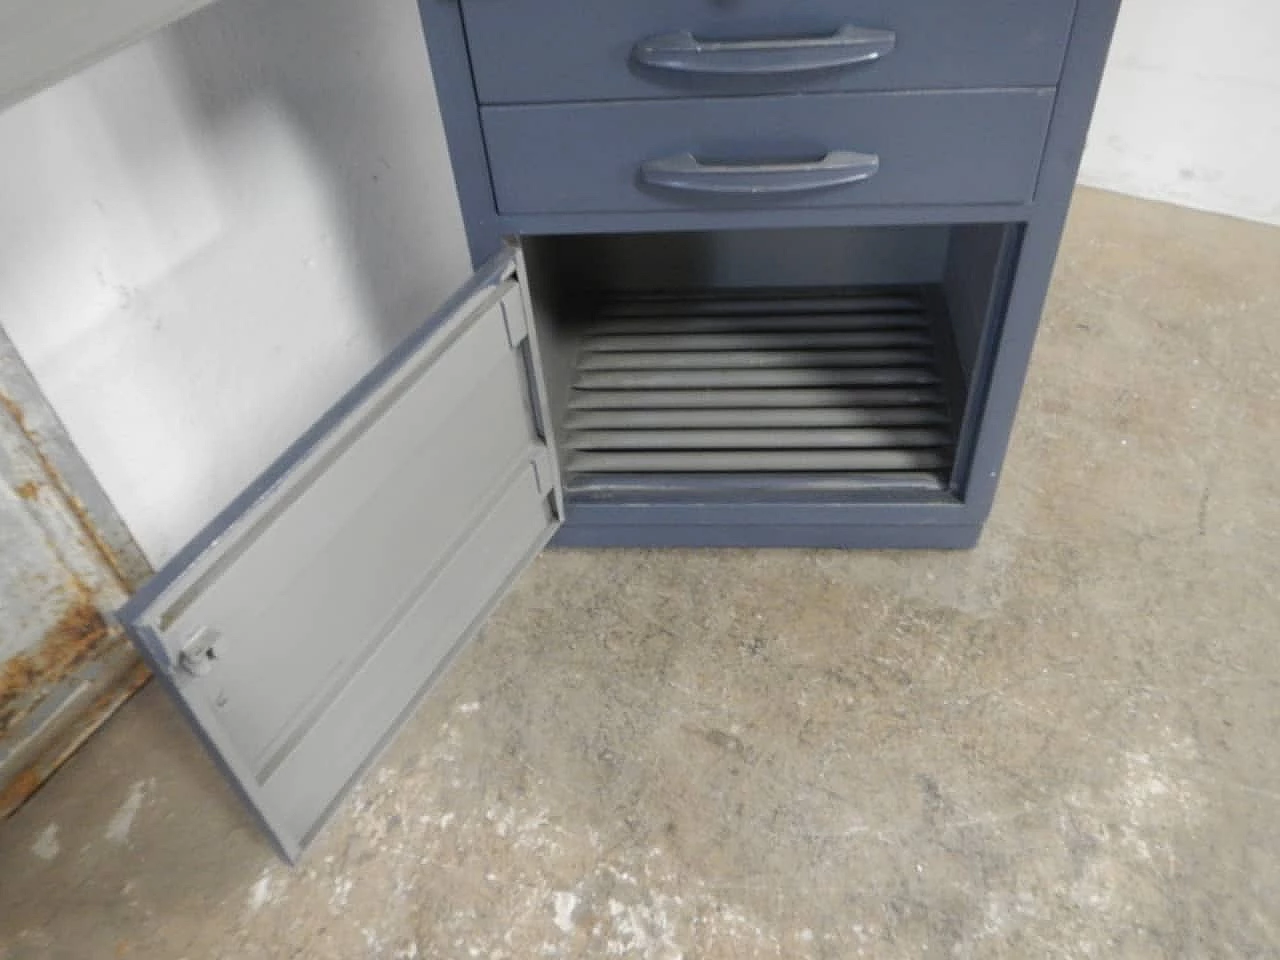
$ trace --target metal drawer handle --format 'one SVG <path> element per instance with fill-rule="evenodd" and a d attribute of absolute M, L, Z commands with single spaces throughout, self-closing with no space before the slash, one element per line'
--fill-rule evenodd
<path fill-rule="evenodd" d="M 705 41 L 697 39 L 689 30 L 649 37 L 637 43 L 632 50 L 633 59 L 643 65 L 664 70 L 702 74 L 763 75 L 799 73 L 851 66 L 876 61 L 893 51 L 897 42 L 894 31 L 845 25 L 831 35 L 820 37 L 761 39 L 737 41 Z"/>
<path fill-rule="evenodd" d="M 648 161 L 640 165 L 639 180 L 645 185 L 705 194 L 762 196 L 813 191 L 867 180 L 878 172 L 880 163 L 878 155 L 844 151 L 832 151 L 820 160 L 791 163 L 744 164 L 726 163 L 705 163 L 690 154 Z"/>

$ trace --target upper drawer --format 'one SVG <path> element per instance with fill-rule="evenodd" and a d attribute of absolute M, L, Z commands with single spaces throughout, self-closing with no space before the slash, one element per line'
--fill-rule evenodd
<path fill-rule="evenodd" d="M 482 103 L 546 102 L 811 91 L 917 89 L 1057 84 L 1074 10 L 1074 0 L 740 0 L 538 0 L 461 0 L 479 98 Z"/>
<path fill-rule="evenodd" d="M 1053 100 L 1053 88 L 1034 89 L 786 96 L 484 107 L 481 115 L 499 213 L 507 214 L 573 213 L 782 206 L 791 207 L 926 204 L 1017 203 L 1032 200 Z"/>

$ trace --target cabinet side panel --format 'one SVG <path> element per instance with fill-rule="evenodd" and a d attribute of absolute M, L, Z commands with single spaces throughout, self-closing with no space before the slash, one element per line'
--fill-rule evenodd
<path fill-rule="evenodd" d="M 487 153 L 482 133 L 465 29 L 457 0 L 419 0 L 418 4 L 447 141 L 473 265 L 479 267 L 500 251 L 502 242 L 494 201 Z"/>
<path fill-rule="evenodd" d="M 1024 236 L 1018 269 L 991 371 L 990 387 L 981 410 L 974 411 L 981 421 L 963 499 L 985 516 L 993 501 L 1052 274 L 1109 46 L 1118 14 L 1120 0 L 1080 0 L 1042 162 L 1035 206 Z"/>

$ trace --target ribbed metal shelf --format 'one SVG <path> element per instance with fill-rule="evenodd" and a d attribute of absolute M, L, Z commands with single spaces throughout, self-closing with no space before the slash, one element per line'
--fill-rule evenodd
<path fill-rule="evenodd" d="M 846 474 L 926 473 L 939 478 L 951 470 L 954 434 L 935 322 L 922 291 L 908 290 L 771 295 L 629 297 L 601 304 L 581 343 L 562 430 L 571 484 L 613 474 L 787 473 Z"/>

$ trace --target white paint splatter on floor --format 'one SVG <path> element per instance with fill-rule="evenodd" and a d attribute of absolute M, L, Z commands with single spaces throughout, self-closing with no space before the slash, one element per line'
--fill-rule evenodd
<path fill-rule="evenodd" d="M 255 912 L 272 901 L 272 879 L 270 869 L 265 867 L 258 879 L 254 884 L 250 891 L 248 902 L 249 909 Z"/>
<path fill-rule="evenodd" d="M 555 926 L 565 934 L 572 933 L 574 927 L 572 915 L 578 903 L 578 897 L 571 892 L 557 891 L 554 895 Z"/>
<path fill-rule="evenodd" d="M 132 786 L 125 801 L 108 822 L 105 832 L 106 839 L 115 843 L 123 843 L 127 841 L 135 819 L 144 801 L 149 785 L 148 781 L 136 781 Z"/>
<path fill-rule="evenodd" d="M 353 882 L 349 877 L 341 876 L 334 881 L 334 887 L 333 894 L 330 900 L 331 907 L 336 908 L 343 908 L 347 906 L 350 893 L 353 887 Z"/>
<path fill-rule="evenodd" d="M 33 854 L 43 860 L 50 861 L 54 859 L 60 851 L 60 844 L 57 837 L 58 829 L 58 824 L 49 824 L 38 836 L 31 848 Z"/>
<path fill-rule="evenodd" d="M 650 957 L 660 960 L 682 960 L 684 953 L 676 942 L 677 932 L 673 908 L 680 905 L 680 899 L 654 894 L 648 903 L 625 904 L 613 898 L 608 899 L 607 909 L 611 924 L 605 944 L 606 954 L 621 956 L 632 955 Z"/>

